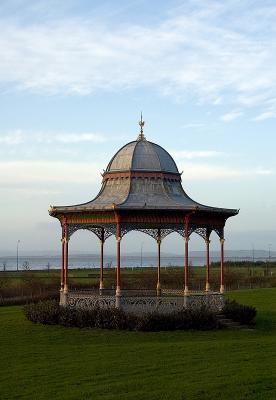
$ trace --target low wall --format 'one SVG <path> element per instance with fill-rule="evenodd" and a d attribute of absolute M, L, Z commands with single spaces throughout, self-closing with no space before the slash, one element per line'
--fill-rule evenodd
<path fill-rule="evenodd" d="M 170 313 L 174 311 L 180 311 L 184 308 L 199 308 L 203 305 L 216 312 L 221 310 L 224 305 L 224 296 L 219 293 L 199 293 L 182 296 L 173 295 L 157 296 L 126 296 L 102 295 L 93 293 L 69 292 L 65 294 L 61 291 L 60 300 L 61 305 L 73 308 L 84 308 L 86 309 L 98 307 L 103 308 L 120 308 L 126 312 L 139 313 L 145 313 L 157 311 L 161 313 Z"/>

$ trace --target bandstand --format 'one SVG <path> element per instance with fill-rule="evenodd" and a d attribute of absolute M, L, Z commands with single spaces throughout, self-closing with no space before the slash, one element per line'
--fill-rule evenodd
<path fill-rule="evenodd" d="M 227 219 L 238 214 L 239 210 L 212 207 L 203 205 L 191 199 L 185 192 L 181 183 L 181 176 L 175 162 L 168 152 L 160 146 L 147 140 L 143 133 L 144 122 L 141 115 L 139 138 L 122 147 L 112 158 L 102 176 L 102 186 L 100 192 L 93 200 L 86 203 L 70 206 L 51 206 L 48 213 L 60 221 L 62 232 L 61 246 L 62 250 L 60 304 L 72 307 L 120 307 L 125 310 L 138 312 L 159 310 L 161 312 L 168 312 L 190 306 L 205 304 L 214 309 L 220 309 L 223 305 L 224 281 L 224 227 Z M 143 232 L 156 239 L 157 249 L 156 287 L 150 293 L 140 290 L 132 291 L 124 290 L 124 284 L 121 278 L 121 242 L 127 233 L 134 230 Z M 81 229 L 90 230 L 100 239 L 100 271 L 98 291 L 77 291 L 69 290 L 68 275 L 68 263 L 69 241 L 74 232 Z M 183 237 L 183 290 L 162 290 L 161 264 L 160 253 L 162 240 L 172 232 L 176 232 Z M 189 237 L 194 232 L 201 236 L 205 242 L 206 250 L 206 276 L 205 291 L 196 293 L 189 290 Z M 117 239 L 116 291 L 104 287 L 104 243 L 112 234 Z M 210 236 L 212 231 L 216 232 L 220 241 L 220 292 L 212 291 L 210 287 L 210 258 L 209 254 Z"/>

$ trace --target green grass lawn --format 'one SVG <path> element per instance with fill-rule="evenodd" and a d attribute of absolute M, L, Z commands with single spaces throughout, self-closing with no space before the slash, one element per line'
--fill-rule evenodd
<path fill-rule="evenodd" d="M 77 399 L 105 400 L 110 399 L 156 400 L 217 399 L 245 400 L 256 399 L 276 399 L 276 289 L 257 289 L 230 293 L 229 297 L 234 298 L 240 302 L 256 306 L 258 311 L 257 326 L 255 332 L 238 331 L 141 333 L 98 330 L 82 330 L 75 328 L 37 325 L 25 320 L 21 307 L 0 307 L 0 341 L 1 351 L 0 396 L 1 400 L 26 399 Z"/>

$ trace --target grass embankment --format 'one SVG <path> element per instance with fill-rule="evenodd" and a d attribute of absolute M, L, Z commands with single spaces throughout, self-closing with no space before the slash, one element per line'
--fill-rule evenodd
<path fill-rule="evenodd" d="M 262 289 L 231 293 L 229 297 L 241 302 L 257 307 L 258 312 L 256 332 L 238 331 L 182 332 L 141 333 L 99 330 L 84 330 L 50 326 L 35 325 L 24 319 L 21 307 L 1 307 L 0 314 L 1 372 L 0 376 L 1 400 L 25 399 L 108 400 L 116 399 L 125 400 L 187 400 L 228 399 L 235 400 L 254 399 L 263 400 L 276 398 L 276 289 Z"/>

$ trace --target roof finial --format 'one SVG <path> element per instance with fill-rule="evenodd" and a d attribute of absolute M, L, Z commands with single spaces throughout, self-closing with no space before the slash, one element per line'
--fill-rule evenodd
<path fill-rule="evenodd" d="M 146 139 L 143 132 L 143 128 L 145 124 L 145 121 L 143 121 L 142 111 L 141 114 L 141 118 L 139 122 L 140 128 L 140 133 L 137 139 L 138 141 L 140 140 L 144 140 Z"/>

